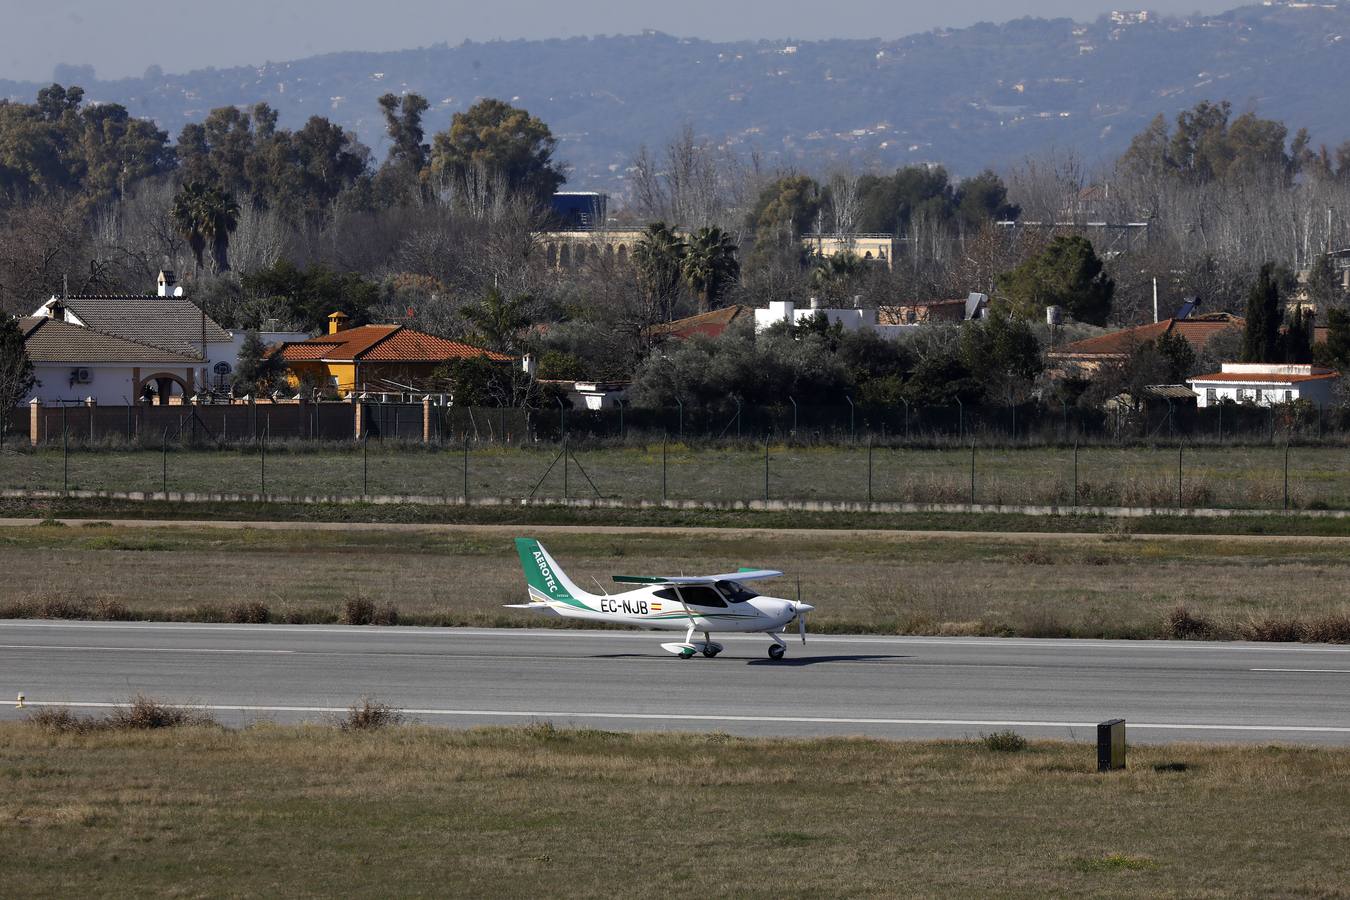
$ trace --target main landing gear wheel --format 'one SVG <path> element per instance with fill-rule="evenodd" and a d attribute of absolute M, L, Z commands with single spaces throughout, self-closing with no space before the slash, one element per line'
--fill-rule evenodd
<path fill-rule="evenodd" d="M 693 657 L 695 653 L 694 648 L 688 648 L 680 651 L 679 654 L 679 658 L 687 660 Z"/>
<path fill-rule="evenodd" d="M 713 658 L 717 656 L 721 649 L 713 646 L 707 646 L 701 651 L 706 658 Z"/>
<path fill-rule="evenodd" d="M 777 660 L 781 660 L 785 654 L 785 648 L 778 644 L 773 644 L 768 649 L 768 655 L 770 659 Z"/>

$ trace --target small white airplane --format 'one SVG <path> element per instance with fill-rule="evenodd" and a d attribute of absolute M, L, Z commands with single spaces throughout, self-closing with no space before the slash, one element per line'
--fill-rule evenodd
<path fill-rule="evenodd" d="M 592 621 L 631 625 L 649 629 L 685 631 L 685 641 L 661 644 L 664 649 L 686 660 L 699 653 L 711 659 L 724 649 L 711 639 L 712 631 L 763 633 L 773 639 L 767 654 L 773 660 L 782 659 L 788 645 L 778 636 L 795 617 L 801 639 L 805 644 L 805 617 L 814 608 L 806 603 L 759 595 L 746 587 L 744 583 L 783 576 L 778 570 L 744 569 L 734 573 L 695 577 L 612 576 L 616 583 L 643 585 L 617 594 L 594 594 L 578 589 L 539 541 L 529 538 L 514 539 L 526 577 L 531 603 L 508 604 L 506 608 L 525 609 Z M 702 640 L 693 640 L 696 633 L 702 634 Z"/>

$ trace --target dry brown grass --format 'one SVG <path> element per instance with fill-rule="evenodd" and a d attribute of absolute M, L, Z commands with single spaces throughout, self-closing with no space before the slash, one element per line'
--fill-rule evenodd
<path fill-rule="evenodd" d="M 1132 747 L 1128 771 L 1100 776 L 1092 746 L 1034 742 L 1019 753 L 990 753 L 981 742 L 897 743 L 869 740 L 748 740 L 719 735 L 623 735 L 548 727 L 459 732 L 409 727 L 359 735 L 318 727 L 59 733 L 15 723 L 0 728 L 0 823 L 7 854 L 5 893 L 13 895 L 269 895 L 648 896 L 687 893 L 695 881 L 705 893 L 744 897 L 949 895 L 1330 896 L 1344 893 L 1350 751 L 1284 748 Z"/>
<path fill-rule="evenodd" d="M 1133 534 L 1126 523 L 1104 522 L 1101 535 L 1066 538 L 889 534 L 856 535 L 735 530 L 687 534 L 656 530 L 618 534 L 576 532 L 547 537 L 547 545 L 578 583 L 605 582 L 615 573 L 680 573 L 760 564 L 784 568 L 790 578 L 764 586 L 794 596 L 799 575 L 804 598 L 818 605 L 810 626 L 816 631 L 1105 637 L 1232 637 L 1255 621 L 1296 621 L 1307 640 L 1350 640 L 1350 556 L 1342 539 L 1230 540 L 1219 536 L 1160 540 Z M 523 579 L 508 536 L 493 528 L 449 534 L 313 531 L 298 525 L 291 529 L 194 532 L 189 529 L 0 529 L 0 566 L 7 574 L 0 616 L 58 616 L 263 621 L 301 623 L 496 625 L 548 625 L 556 622 L 500 608 L 523 599 Z M 1179 606 L 1196 621 L 1189 625 L 1172 617 Z"/>

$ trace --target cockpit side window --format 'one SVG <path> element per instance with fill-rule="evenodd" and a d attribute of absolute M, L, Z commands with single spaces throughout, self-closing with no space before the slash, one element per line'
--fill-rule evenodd
<path fill-rule="evenodd" d="M 715 583 L 719 591 L 733 603 L 747 602 L 759 595 L 738 582 L 727 580 L 723 580 Z"/>
<path fill-rule="evenodd" d="M 679 589 L 681 597 L 686 604 L 707 608 L 725 608 L 727 604 L 720 594 L 710 586 L 704 585 L 681 585 Z"/>

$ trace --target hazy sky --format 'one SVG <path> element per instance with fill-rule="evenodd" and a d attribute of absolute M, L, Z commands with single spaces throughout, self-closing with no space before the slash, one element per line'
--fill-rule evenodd
<path fill-rule="evenodd" d="M 678 35 L 723 39 L 752 38 L 896 37 L 944 26 L 962 26 L 983 20 L 1000 21 L 1027 15 L 1089 20 L 1113 8 L 1148 8 L 1167 13 L 1216 12 L 1241 4 L 1244 0 L 1154 0 L 1133 5 L 1107 0 L 833 0 L 680 0 L 655 4 L 645 0 L 369 0 L 234 0 L 218 3 L 159 0 L 0 0 L 0 78 L 39 80 L 50 78 L 55 63 L 92 64 L 101 78 L 138 75 L 153 63 L 171 72 L 284 60 L 339 50 L 391 50 L 471 39 L 563 37 L 636 32 L 649 27 Z"/>

